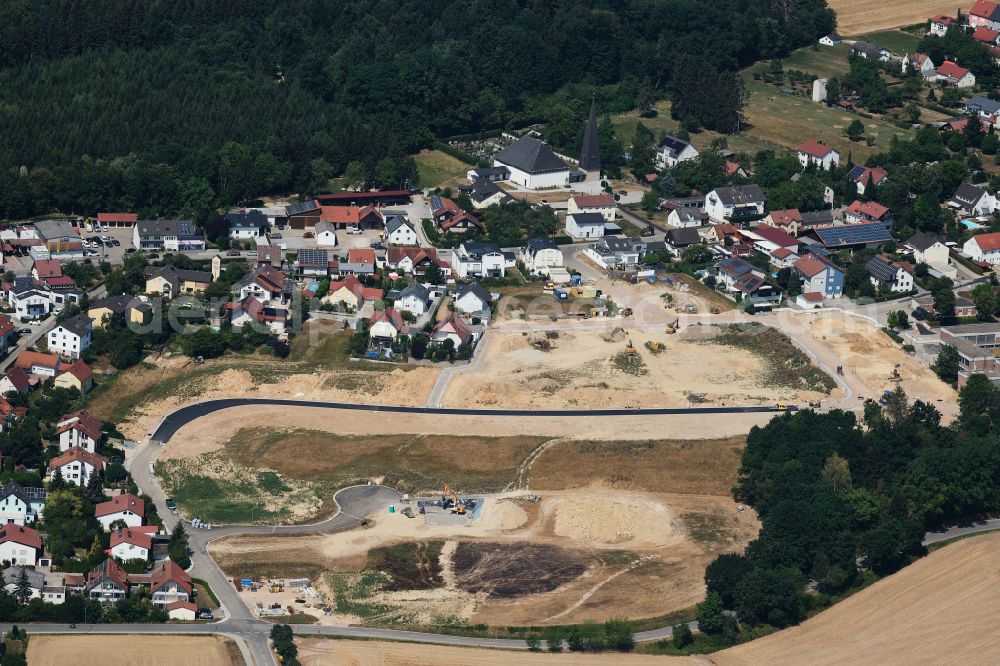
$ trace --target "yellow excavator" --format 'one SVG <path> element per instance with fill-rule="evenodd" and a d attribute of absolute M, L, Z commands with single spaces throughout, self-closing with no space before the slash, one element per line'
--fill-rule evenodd
<path fill-rule="evenodd" d="M 449 486 L 445 483 L 443 490 L 444 498 L 450 498 L 451 502 L 451 513 L 455 514 L 464 515 L 466 512 L 464 505 L 460 504 L 457 496 L 454 492 L 450 490 Z"/>
<path fill-rule="evenodd" d="M 630 338 L 627 346 L 625 349 L 625 354 L 629 356 L 636 356 L 637 352 Z"/>

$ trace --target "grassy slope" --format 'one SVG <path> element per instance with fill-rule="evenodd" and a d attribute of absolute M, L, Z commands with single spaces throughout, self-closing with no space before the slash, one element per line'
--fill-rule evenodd
<path fill-rule="evenodd" d="M 419 186 L 427 188 L 454 186 L 463 181 L 466 173 L 471 166 L 439 150 L 432 151 L 423 151 L 413 159 L 417 162 Z"/>

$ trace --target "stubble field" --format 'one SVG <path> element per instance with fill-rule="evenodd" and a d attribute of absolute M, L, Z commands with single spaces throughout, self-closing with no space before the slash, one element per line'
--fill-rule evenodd
<path fill-rule="evenodd" d="M 878 2 L 867 0 L 828 0 L 827 5 L 837 13 L 837 31 L 844 36 L 856 35 L 895 27 L 906 26 L 920 23 L 937 14 L 954 15 L 957 4 L 943 0 L 882 0 Z M 968 4 L 962 7 L 968 10 Z"/>

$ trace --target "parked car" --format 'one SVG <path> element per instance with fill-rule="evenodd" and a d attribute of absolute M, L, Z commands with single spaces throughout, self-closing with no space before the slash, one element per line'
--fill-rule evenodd
<path fill-rule="evenodd" d="M 273 239 L 282 239 L 282 234 L 278 233 L 272 233 L 274 234 L 270 234 L 270 238 Z"/>
<path fill-rule="evenodd" d="M 116 239 L 112 239 L 112 242 L 113 246 L 117 246 L 116 247 L 121 245 L 120 241 Z"/>
<path fill-rule="evenodd" d="M 258 256 L 258 252 L 256 250 L 252 250 L 247 252 L 247 256 L 250 257 L 254 257 Z"/>
<path fill-rule="evenodd" d="M 154 252 L 148 255 L 149 260 L 150 259 L 156 259 L 160 258 L 160 254 Z"/>
<path fill-rule="evenodd" d="M 377 241 L 370 244 L 370 248 L 373 249 L 385 249 L 385 244 L 379 241 Z"/>
<path fill-rule="evenodd" d="M 306 232 L 303 234 L 303 238 L 307 239 L 311 239 L 315 237 L 315 234 L 312 232 Z"/>
<path fill-rule="evenodd" d="M 26 328 L 21 328 L 16 331 L 20 335 L 27 335 L 32 333 L 32 329 L 30 328 L 24 327 Z"/>
<path fill-rule="evenodd" d="M 355 226 L 351 226 L 346 229 L 347 234 L 352 235 L 360 235 L 363 233 L 361 229 Z"/>
<path fill-rule="evenodd" d="M 196 618 L 199 619 L 210 620 L 215 618 L 211 610 L 212 609 L 205 608 L 199 608 L 196 614 Z"/>
<path fill-rule="evenodd" d="M 137 252 L 135 248 L 127 248 L 125 251 L 125 253 L 129 254 Z"/>
<path fill-rule="evenodd" d="M 240 256 L 240 252 L 237 250 L 231 250 L 226 253 L 226 256 L 232 257 L 236 257 Z"/>

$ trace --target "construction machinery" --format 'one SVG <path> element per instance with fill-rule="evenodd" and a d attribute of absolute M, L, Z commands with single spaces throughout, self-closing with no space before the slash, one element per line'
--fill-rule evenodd
<path fill-rule="evenodd" d="M 776 406 L 776 411 L 787 411 L 788 409 L 788 405 L 784 403 L 777 403 Z"/>
<path fill-rule="evenodd" d="M 625 354 L 629 356 L 637 356 L 637 351 L 632 342 L 630 338 L 625 349 Z"/>
<path fill-rule="evenodd" d="M 633 311 L 631 307 L 626 307 L 621 309 L 620 313 L 622 317 L 630 317 L 633 315 Z"/>
<path fill-rule="evenodd" d="M 665 333 L 669 335 L 675 334 L 679 327 L 679 320 L 675 320 L 675 321 L 667 325 L 665 329 Z"/>
<path fill-rule="evenodd" d="M 655 341 L 646 341 L 645 346 L 651 353 L 655 354 L 659 354 L 666 350 L 666 347 L 663 343 Z"/>
<path fill-rule="evenodd" d="M 271 593 L 279 593 L 283 591 L 283 586 L 278 583 L 272 583 L 269 588 Z"/>
<path fill-rule="evenodd" d="M 442 501 L 445 508 L 450 508 L 452 514 L 464 515 L 467 512 L 465 506 L 460 503 L 456 494 L 445 483 L 443 490 L 443 494 Z"/>

